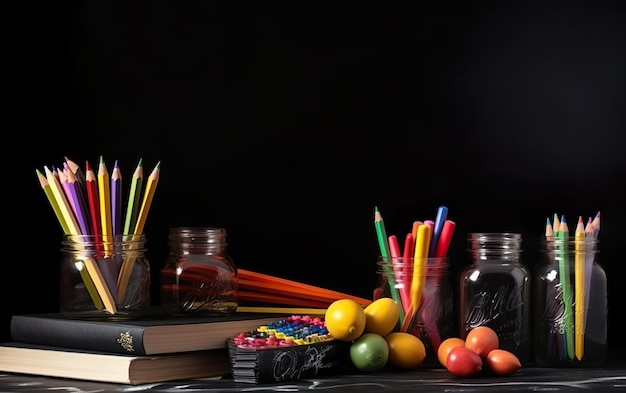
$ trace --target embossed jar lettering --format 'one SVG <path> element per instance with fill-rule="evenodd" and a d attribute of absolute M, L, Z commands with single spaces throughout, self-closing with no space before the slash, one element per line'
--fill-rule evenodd
<path fill-rule="evenodd" d="M 529 322 L 530 304 L 530 274 L 520 259 L 522 238 L 520 234 L 508 233 L 470 233 L 468 240 L 472 263 L 461 272 L 459 286 L 460 337 L 465 338 L 470 330 L 478 326 L 489 326 L 497 332 L 501 348 L 515 353 L 523 364 L 528 360 L 530 349 Z"/>
<path fill-rule="evenodd" d="M 170 251 L 166 262 L 161 270 L 161 298 L 162 306 L 166 312 L 176 315 L 201 314 L 205 315 L 228 314 L 235 312 L 238 305 L 237 297 L 238 275 L 236 267 L 226 250 L 226 231 L 221 228 L 189 227 L 170 228 L 169 241 Z"/>
<path fill-rule="evenodd" d="M 548 367 L 596 367 L 604 364 L 607 354 L 607 278 L 604 270 L 598 262 L 599 242 L 594 236 L 586 236 L 582 238 L 550 237 L 546 236 L 541 245 L 541 258 L 535 267 L 533 274 L 534 358 L 538 365 Z M 569 292 L 580 295 L 578 303 L 574 296 L 567 295 L 564 285 L 569 286 Z"/>

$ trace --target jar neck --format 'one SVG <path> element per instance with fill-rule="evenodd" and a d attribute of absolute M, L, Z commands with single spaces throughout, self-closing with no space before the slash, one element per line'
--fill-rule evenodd
<path fill-rule="evenodd" d="M 521 234 L 515 233 L 508 233 L 470 233 L 468 237 L 468 242 L 469 246 L 468 250 L 474 262 L 508 262 L 512 263 L 520 260 L 522 250 L 521 248 L 522 238 Z"/>
<path fill-rule="evenodd" d="M 193 251 L 212 253 L 224 253 L 227 245 L 226 240 L 226 232 L 224 228 L 201 227 L 177 227 L 170 228 L 169 241 L 170 249 L 172 253 L 189 252 L 195 252 Z"/>

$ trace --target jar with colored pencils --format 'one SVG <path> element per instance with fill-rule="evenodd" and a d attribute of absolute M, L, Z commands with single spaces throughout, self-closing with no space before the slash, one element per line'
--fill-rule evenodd
<path fill-rule="evenodd" d="M 440 366 L 437 356 L 437 352 L 442 341 L 456 335 L 453 305 L 453 295 L 449 281 L 448 257 L 415 258 L 391 257 L 378 256 L 377 264 L 378 284 L 374 291 L 373 298 L 390 297 L 402 305 L 399 323 L 395 330 L 411 333 L 422 341 L 426 350 L 426 356 L 423 362 L 425 366 Z"/>
<path fill-rule="evenodd" d="M 200 227 L 177 227 L 170 228 L 169 239 L 169 254 L 161 270 L 161 304 L 165 311 L 172 315 L 221 315 L 234 313 L 238 305 L 238 272 L 234 262 L 227 251 L 226 230 L 222 228 Z"/>
<path fill-rule="evenodd" d="M 60 313 L 66 317 L 76 319 L 105 319 L 118 320 L 138 318 L 146 314 L 150 307 L 151 279 L 150 264 L 145 255 L 146 249 L 146 238 L 144 234 L 110 236 L 100 235 L 79 235 L 65 234 L 62 241 L 62 260 L 60 272 Z"/>
<path fill-rule="evenodd" d="M 598 263 L 598 241 L 594 236 L 581 236 L 583 237 L 557 236 L 546 237 L 542 242 L 541 258 L 533 274 L 534 341 L 535 360 L 538 365 L 549 367 L 600 367 L 605 361 L 607 349 L 607 279 L 604 269 Z"/>

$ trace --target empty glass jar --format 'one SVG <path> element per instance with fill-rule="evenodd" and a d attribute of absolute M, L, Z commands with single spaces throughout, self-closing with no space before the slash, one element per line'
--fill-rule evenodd
<path fill-rule="evenodd" d="M 514 233 L 470 233 L 468 238 L 469 248 L 472 263 L 460 273 L 459 292 L 460 334 L 464 339 L 470 330 L 478 326 L 485 325 L 495 330 L 499 338 L 499 347 L 515 354 L 523 364 L 528 361 L 531 347 L 530 326 L 530 273 L 521 260 L 521 251 L 522 235 Z"/>
<path fill-rule="evenodd" d="M 230 314 L 236 311 L 238 304 L 238 274 L 236 266 L 227 252 L 226 230 L 222 228 L 198 227 L 177 227 L 170 229 L 169 238 L 169 255 L 161 271 L 161 304 L 165 311 L 173 315 L 217 315 Z"/>

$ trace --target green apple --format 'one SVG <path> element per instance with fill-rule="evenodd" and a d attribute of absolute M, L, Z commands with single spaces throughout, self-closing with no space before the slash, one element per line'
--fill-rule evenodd
<path fill-rule="evenodd" d="M 365 333 L 352 342 L 350 348 L 350 358 L 355 367 L 360 371 L 369 372 L 374 372 L 383 369 L 387 363 L 389 356 L 389 347 L 387 342 L 381 335 L 374 333 Z"/>

